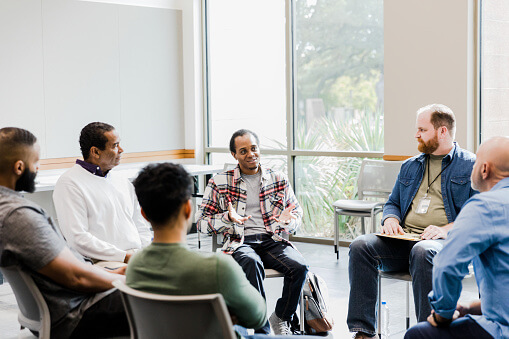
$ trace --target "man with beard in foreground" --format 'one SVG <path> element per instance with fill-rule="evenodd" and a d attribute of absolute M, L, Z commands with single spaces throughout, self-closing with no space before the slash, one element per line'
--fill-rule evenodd
<path fill-rule="evenodd" d="M 474 154 L 460 148 L 454 140 L 455 134 L 455 116 L 451 109 L 444 105 L 432 104 L 418 110 L 416 122 L 418 149 L 422 153 L 409 159 L 403 163 L 393 190 L 383 210 L 381 234 L 394 235 L 408 233 L 418 234 L 421 241 L 408 241 L 377 236 L 373 234 L 361 235 L 350 244 L 349 262 L 350 295 L 347 322 L 350 332 L 357 332 L 355 338 L 372 338 L 376 336 L 376 309 L 378 297 L 378 270 L 389 271 L 409 271 L 412 277 L 412 282 L 415 308 L 418 321 L 424 321 L 431 311 L 430 305 L 427 297 L 432 288 L 432 267 L 433 257 L 442 249 L 444 241 L 464 203 L 475 193 L 470 184 L 470 177 L 475 159 Z"/>
<path fill-rule="evenodd" d="M 113 289 L 112 282 L 118 279 L 125 279 L 122 275 L 126 268 L 106 272 L 105 269 L 88 264 L 80 254 L 66 246 L 66 242 L 51 219 L 41 207 L 23 198 L 17 191 L 35 192 L 35 179 L 39 165 L 40 148 L 35 136 L 27 130 L 16 128 L 1 128 L 0 133 L 0 267 L 18 266 L 24 271 L 30 274 L 43 296 L 48 306 L 51 320 L 51 338 L 93 338 L 129 335 L 129 327 L 119 292 Z"/>

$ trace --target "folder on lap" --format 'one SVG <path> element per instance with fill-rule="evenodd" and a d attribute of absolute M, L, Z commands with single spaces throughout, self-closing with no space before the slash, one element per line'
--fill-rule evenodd
<path fill-rule="evenodd" d="M 419 234 L 409 233 L 393 235 L 384 234 L 380 233 L 378 233 L 375 235 L 382 237 L 384 237 L 398 239 L 409 241 L 420 241 L 422 240 L 420 235 Z"/>

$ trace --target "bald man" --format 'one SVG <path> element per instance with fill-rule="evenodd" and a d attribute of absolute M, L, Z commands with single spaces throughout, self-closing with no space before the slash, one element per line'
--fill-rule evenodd
<path fill-rule="evenodd" d="M 442 251 L 434 258 L 433 281 L 433 289 L 428 296 L 433 309 L 427 322 L 422 322 L 410 329 L 405 335 L 405 339 L 422 338 L 474 338 L 478 339 L 489 338 L 509 338 L 509 137 L 495 137 L 482 144 L 477 153 L 477 157 L 471 176 L 472 187 L 481 192 L 467 201 L 455 222 Z M 465 306 L 456 304 L 461 292 L 462 279 L 468 274 L 468 264 L 473 261 L 475 276 L 482 299 Z"/>

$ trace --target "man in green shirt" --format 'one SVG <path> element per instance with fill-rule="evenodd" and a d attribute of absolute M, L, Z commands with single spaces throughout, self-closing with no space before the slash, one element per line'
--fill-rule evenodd
<path fill-rule="evenodd" d="M 236 324 L 248 328 L 260 329 L 267 322 L 267 310 L 265 301 L 258 291 L 250 284 L 240 266 L 229 256 L 222 254 L 205 254 L 189 250 L 186 244 L 186 236 L 189 228 L 192 208 L 190 199 L 192 188 L 190 177 L 182 166 L 168 163 L 146 166 L 134 182 L 136 193 L 141 206 L 142 215 L 151 223 L 154 231 L 153 243 L 131 258 L 126 271 L 126 284 L 132 288 L 147 292 L 172 295 L 192 295 L 221 293 Z"/>

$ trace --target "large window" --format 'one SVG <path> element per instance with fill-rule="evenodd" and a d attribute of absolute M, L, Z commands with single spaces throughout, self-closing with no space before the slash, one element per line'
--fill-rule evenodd
<path fill-rule="evenodd" d="M 362 157 L 381 158 L 383 151 L 383 0 L 266 0 L 262 1 L 232 0 L 206 0 L 207 70 L 208 100 L 207 124 L 208 139 L 205 148 L 210 163 L 234 163 L 227 148 L 230 136 L 238 128 L 252 129 L 261 136 L 262 163 L 287 173 L 305 213 L 304 223 L 297 235 L 331 237 L 333 233 L 333 202 L 338 199 L 355 197 L 357 177 Z M 346 218 L 341 221 L 341 237 L 351 239 L 358 233 L 357 220 Z"/>
<path fill-rule="evenodd" d="M 509 135 L 509 61 L 509 1 L 505 0 L 483 0 L 481 3 L 481 101 L 480 140 L 481 142 L 493 136 L 505 136 Z"/>
<path fill-rule="evenodd" d="M 264 0 L 250 1 L 228 0 L 212 0 L 207 2 L 208 18 L 207 22 L 209 81 L 209 146 L 222 148 L 226 147 L 233 132 L 241 128 L 247 128 L 258 132 L 261 139 L 261 147 L 268 148 L 286 149 L 286 120 L 285 23 L 285 0 Z"/>

